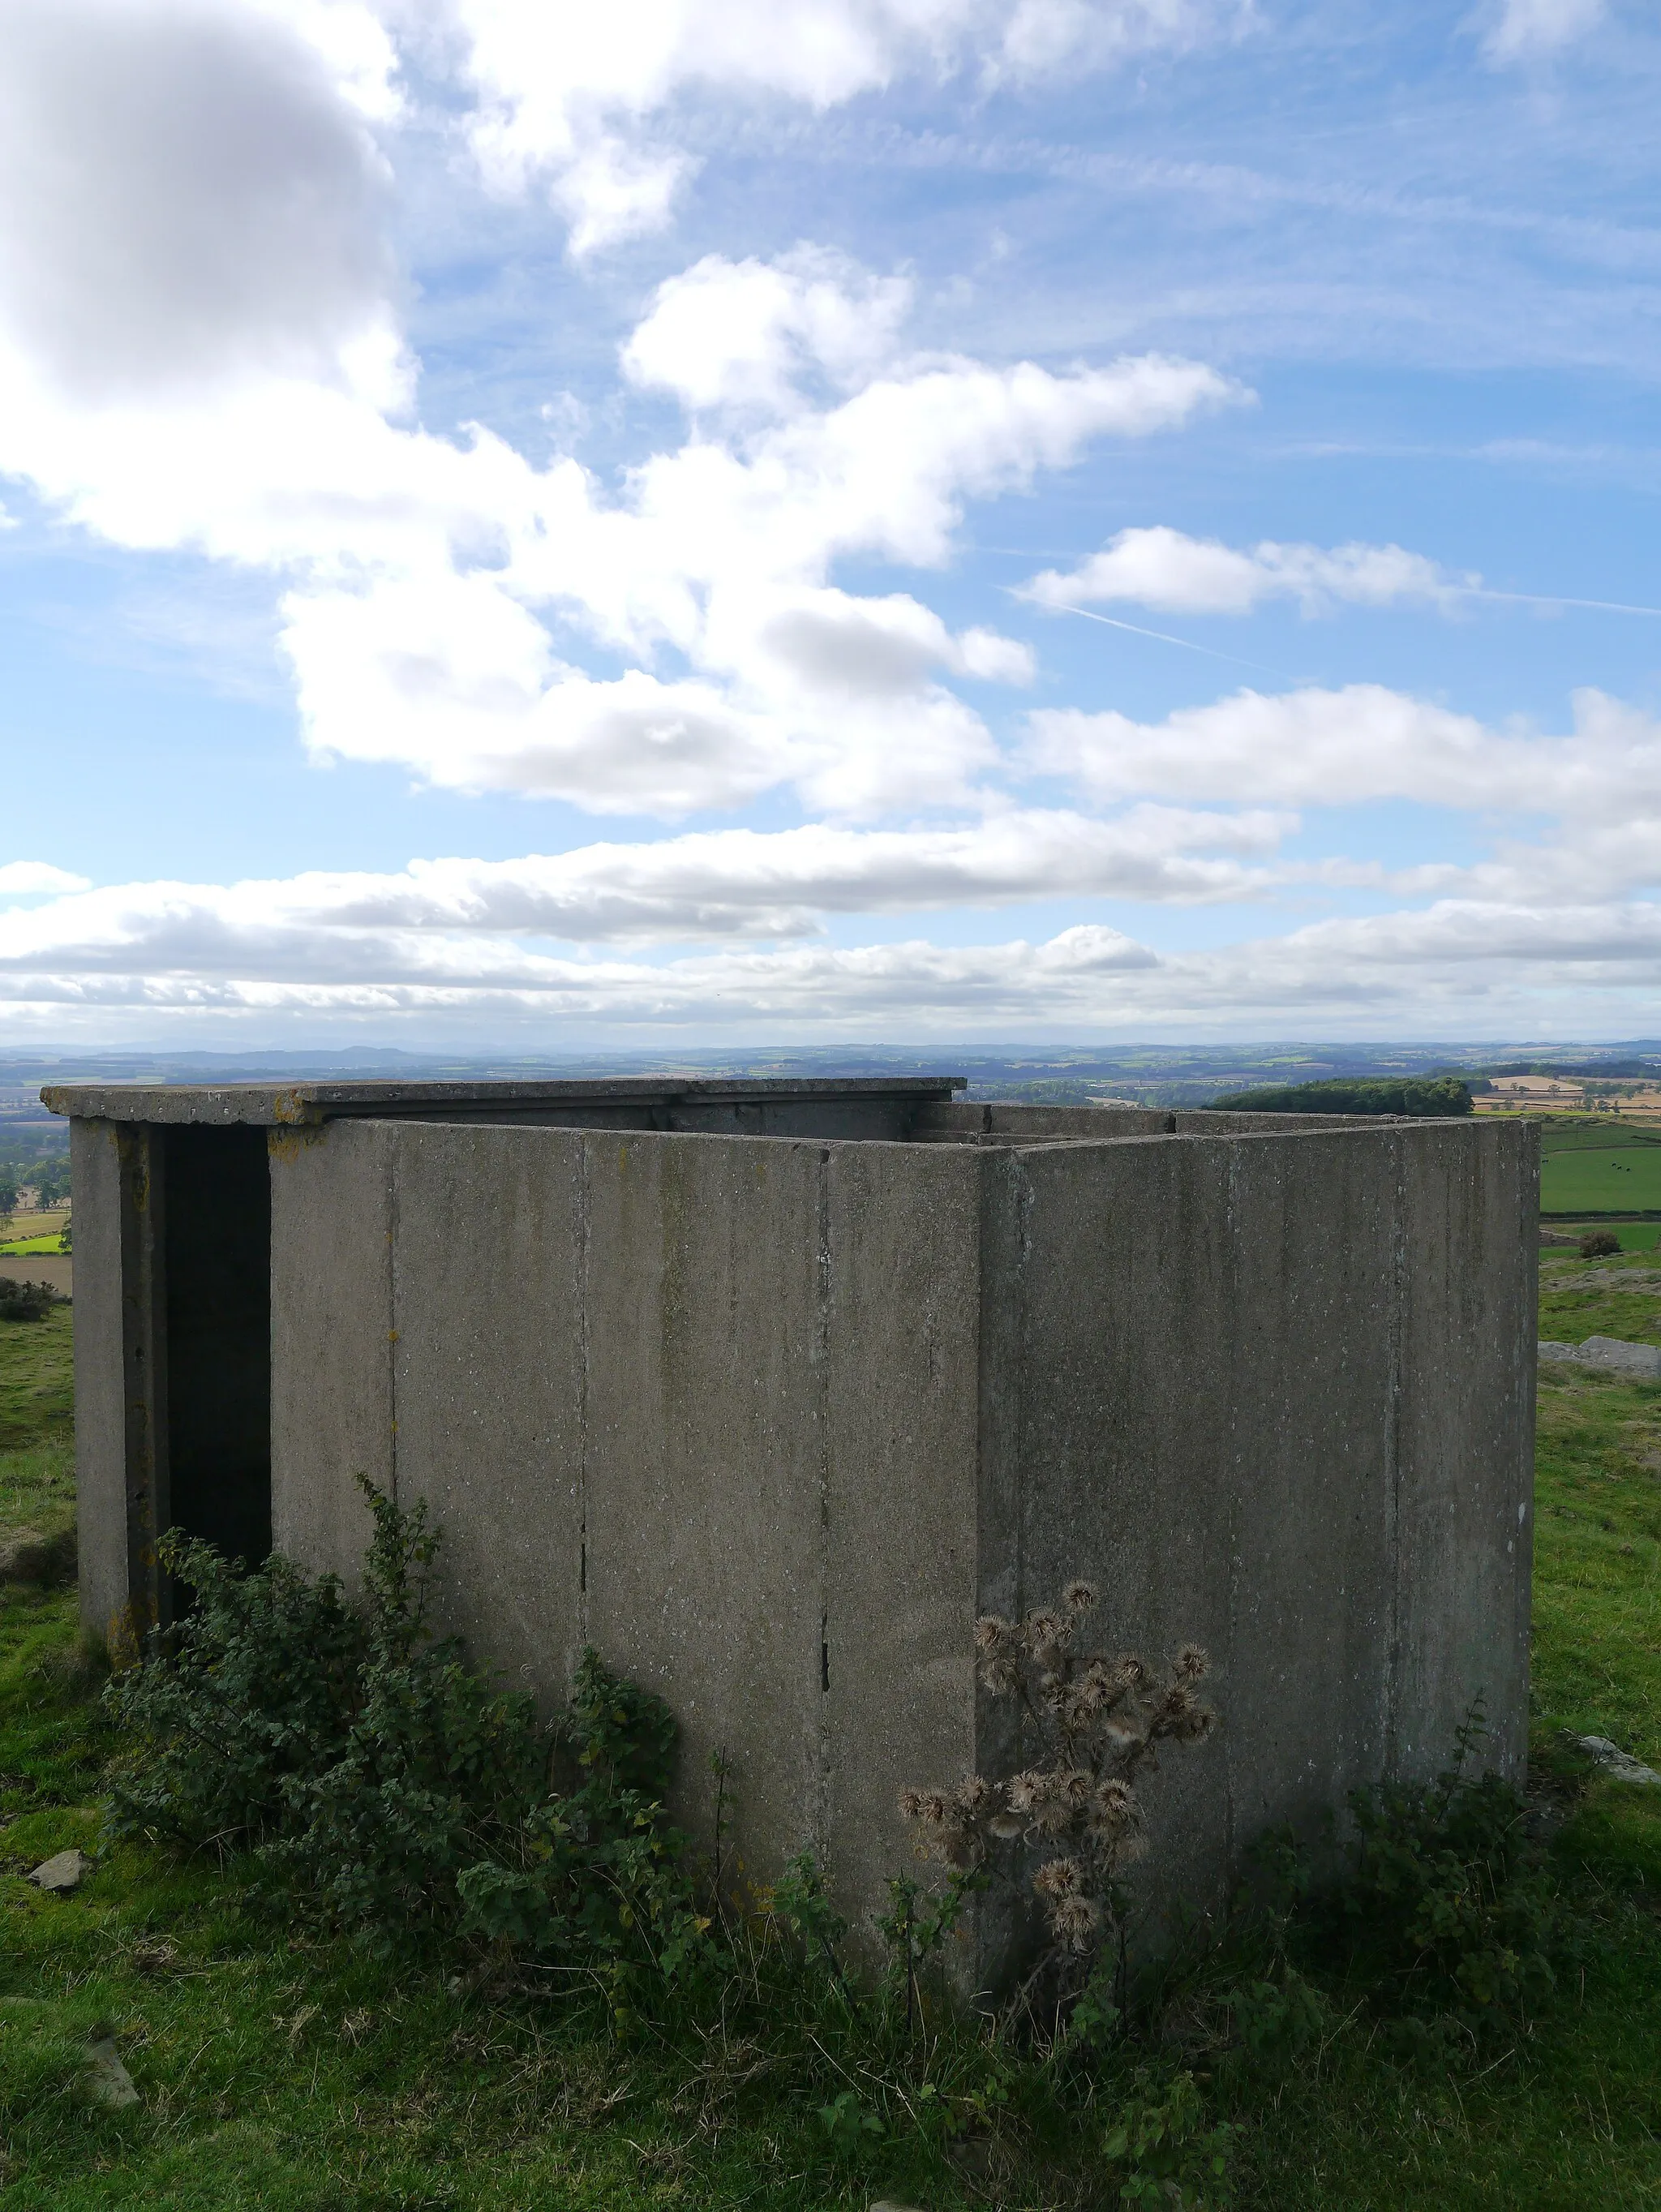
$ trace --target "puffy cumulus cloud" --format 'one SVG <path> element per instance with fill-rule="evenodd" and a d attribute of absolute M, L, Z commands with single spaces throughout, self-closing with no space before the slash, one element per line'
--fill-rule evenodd
<path fill-rule="evenodd" d="M 307 740 L 317 754 L 394 763 L 438 785 L 556 796 L 591 810 L 669 817 L 740 805 L 770 787 L 792 784 L 814 806 L 849 814 L 964 802 L 997 758 L 989 731 L 951 681 L 1020 684 L 1033 674 L 1027 648 L 980 628 L 957 634 L 909 594 L 851 596 L 830 581 L 835 562 L 855 553 L 924 568 L 947 560 L 967 501 L 1019 489 L 1101 435 L 1143 436 L 1242 395 L 1203 365 L 1149 356 L 1068 372 L 894 354 L 905 288 L 803 248 L 773 270 L 705 259 L 685 295 L 661 288 L 625 356 L 638 376 L 670 376 L 676 316 L 728 284 L 761 304 L 685 355 L 680 396 L 767 404 L 651 456 L 609 487 L 567 455 L 542 468 L 483 429 L 446 440 L 387 419 L 400 389 L 395 335 L 373 325 L 327 379 L 283 371 L 190 394 L 114 394 L 93 402 L 9 366 L 0 331 L 0 471 L 22 477 L 68 517 L 127 547 L 183 547 L 287 577 L 282 641 L 294 668 Z M 597 648 L 625 665 L 598 677 L 585 664 Z"/>
<path fill-rule="evenodd" d="M 1486 813 L 1535 812 L 1617 824 L 1661 815 L 1661 723 L 1592 689 L 1574 695 L 1574 729 L 1564 738 L 1494 731 L 1471 717 L 1375 684 L 1269 696 L 1247 690 L 1207 707 L 1180 710 L 1158 724 L 1141 724 L 1118 714 L 1042 709 L 1030 717 L 1030 758 L 1040 770 L 1073 778 L 1100 798 L 1168 794 L 1191 800 L 1248 800 L 1269 805 L 1341 805 L 1392 798 Z"/>
<path fill-rule="evenodd" d="M 912 293 L 907 278 L 875 276 L 839 252 L 804 244 L 771 263 L 751 258 L 737 264 L 713 252 L 659 286 L 647 313 L 621 350 L 625 376 L 640 386 L 670 391 L 691 410 L 738 408 L 783 414 L 799 405 L 803 380 L 821 379 L 845 389 L 857 389 L 893 356 Z"/>
<path fill-rule="evenodd" d="M 1484 40 L 1484 50 L 1490 62 L 1501 65 L 1528 61 L 1555 53 L 1597 27 L 1607 16 L 1606 0 L 1500 0 Z"/>
<path fill-rule="evenodd" d="M 17 387 L 33 385 L 92 404 L 160 395 L 197 397 L 225 383 L 282 375 L 336 381 L 347 356 L 395 352 L 388 302 L 393 272 L 380 226 L 385 172 L 369 125 L 390 107 L 391 45 L 367 9 L 343 0 L 281 7 L 272 0 L 0 0 L 0 391 L 15 406 Z"/>
<path fill-rule="evenodd" d="M 664 224 L 693 163 L 673 137 L 676 103 L 701 94 L 785 100 L 821 112 L 918 72 L 937 78 L 969 68 L 984 81 L 1036 79 L 1060 70 L 1100 68 L 1137 51 L 1187 48 L 1235 32 L 1251 19 L 1250 0 L 654 0 L 650 7 L 558 9 L 529 0 L 383 0 L 389 19 L 419 26 L 458 48 L 476 98 L 470 138 L 486 178 L 500 191 L 516 193 L 541 178 L 570 222 L 573 249 L 579 254 Z"/>
<path fill-rule="evenodd" d="M 1172 612 L 1244 614 L 1272 598 L 1293 598 L 1310 615 L 1338 602 L 1383 606 L 1409 601 L 1446 605 L 1479 586 L 1477 578 L 1449 579 L 1434 562 L 1397 546 L 1349 544 L 1333 548 L 1264 541 L 1245 551 L 1213 539 L 1199 540 L 1163 526 L 1125 530 L 1073 572 L 1042 571 L 1024 587 L 1024 595 L 1046 605 L 1064 608 L 1084 602 L 1123 601 Z"/>
<path fill-rule="evenodd" d="M 67 893 L 89 889 L 88 880 L 46 863 L 19 860 L 0 865 L 0 896 L 18 896 Z"/>
<path fill-rule="evenodd" d="M 900 363 L 836 404 L 803 404 L 747 434 L 695 438 L 638 466 L 615 500 L 570 458 L 538 471 L 499 441 L 479 433 L 470 449 L 381 428 L 343 459 L 342 475 L 303 494 L 291 478 L 273 523 L 286 534 L 300 507 L 337 572 L 328 586 L 300 585 L 286 599 L 284 644 L 295 669 L 309 740 L 319 752 L 397 762 L 436 783 L 557 795 L 593 810 L 667 816 L 739 804 L 773 786 L 791 783 L 811 805 L 842 814 L 962 802 L 997 757 L 984 721 L 944 679 L 1021 684 L 1033 673 L 1026 647 L 980 628 L 957 634 L 912 596 L 850 595 L 828 580 L 838 559 L 858 552 L 920 567 L 947 559 L 967 501 L 1018 488 L 1101 434 L 1144 435 L 1238 396 L 1224 378 L 1197 364 L 1146 356 L 1059 375 L 1026 363 L 999 370 L 961 360 Z M 596 644 L 633 663 L 620 678 L 595 679 L 557 651 L 546 620 L 562 629 L 570 651 Z M 686 672 L 658 672 L 666 655 Z"/>

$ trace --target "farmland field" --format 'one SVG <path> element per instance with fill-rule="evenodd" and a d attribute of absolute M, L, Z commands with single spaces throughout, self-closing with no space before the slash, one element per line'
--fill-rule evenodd
<path fill-rule="evenodd" d="M 1661 1211 L 1661 1143 L 1610 1143 L 1606 1139 L 1601 1146 L 1570 1145 L 1542 1148 L 1542 1211 L 1548 1215 Z"/>

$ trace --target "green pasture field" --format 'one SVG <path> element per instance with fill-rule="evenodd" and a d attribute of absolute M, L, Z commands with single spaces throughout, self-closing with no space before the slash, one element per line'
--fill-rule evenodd
<path fill-rule="evenodd" d="M 1543 1213 L 1551 1217 L 1578 1212 L 1661 1212 L 1661 1145 L 1641 1143 L 1628 1145 L 1564 1147 L 1543 1152 L 1541 1202 Z"/>
<path fill-rule="evenodd" d="M 37 1256 L 58 1254 L 62 1249 L 60 1231 L 9 1242 L 0 1243 L 0 1257 Z"/>
<path fill-rule="evenodd" d="M 603 2032 L 556 1995 L 492 1996 L 452 1982 L 442 1964 L 393 1959 L 307 1932 L 258 1906 L 243 1861 L 178 1857 L 138 1841 L 101 1850 L 94 1875 L 73 1897 L 42 1897 L 19 1878 L 36 1861 L 69 1844 L 96 1845 L 101 1772 L 112 1748 L 97 1705 L 98 1668 L 79 1649 L 73 1595 L 10 1589 L 0 1602 L 0 2203 L 21 2212 L 801 2212 L 888 2199 L 938 2212 L 1116 2207 L 1098 2155 L 1019 2161 L 1008 2185 L 992 2185 L 970 2154 L 949 2163 L 900 2129 L 847 2162 L 761 2044 L 730 2041 L 716 2022 L 695 2048 Z M 1661 1796 L 1599 1778 L 1560 1745 L 1560 1729 L 1609 1735 L 1644 1759 L 1661 1761 L 1661 1389 L 1548 1370 L 1541 1378 L 1534 1652 L 1535 1785 L 1565 1876 L 1579 1882 L 1598 1937 L 1557 2005 L 1491 2062 L 1415 2066 L 1389 2057 L 1359 2005 L 1286 2070 L 1207 2091 L 1236 2130 L 1230 2203 L 1246 2212 L 1638 2212 L 1661 2197 Z M 64 1309 L 42 1323 L 0 1323 L 0 1527 L 54 1525 L 67 1509 L 70 1315 Z M 77 2087 L 86 2043 L 112 2033 L 142 2097 L 130 2111 L 96 2108 Z M 1131 2059 L 1101 2088 L 1105 2114 L 1128 2084 Z"/>

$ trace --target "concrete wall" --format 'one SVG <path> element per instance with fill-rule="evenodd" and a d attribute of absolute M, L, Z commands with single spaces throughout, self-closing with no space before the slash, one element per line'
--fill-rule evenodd
<path fill-rule="evenodd" d="M 682 1728 L 681 1814 L 706 1829 L 714 1797 L 708 1755 L 724 1750 L 734 1769 L 737 1851 L 757 1881 L 810 1840 L 865 1894 L 894 1863 L 896 1791 L 947 1757 L 960 1770 L 973 1759 L 973 1693 L 966 1634 L 975 1611 L 979 1168 L 973 1155 L 891 1146 L 337 1121 L 304 1139 L 273 1139 L 273 1492 L 276 1547 L 314 1568 L 353 1573 L 368 1532 L 351 1473 L 360 1467 L 406 1504 L 424 1496 L 445 1532 L 441 1622 L 549 1707 L 561 1701 L 583 1643 L 670 1698 Z"/>
<path fill-rule="evenodd" d="M 71 1170 L 76 1198 L 76 1240 L 82 1266 L 82 1285 L 75 1315 L 74 1353 L 78 1539 L 82 1623 L 88 1632 L 104 1637 L 129 1600 L 126 1403 L 122 1251 L 122 1189 L 115 1129 L 102 1121 L 76 1121 L 71 1127 Z"/>
<path fill-rule="evenodd" d="M 71 1128 L 71 1159 L 76 1200 L 76 1237 L 82 1278 L 76 1310 L 75 1354 L 77 1512 L 82 1624 L 87 1632 L 126 1650 L 162 1614 L 168 1596 L 157 1571 L 154 1540 L 168 1523 L 167 1402 L 165 1347 L 165 1194 L 158 1132 L 100 1121 L 79 1121 Z"/>
<path fill-rule="evenodd" d="M 1222 1731 L 1199 1753 L 1173 1755 L 1149 1791 L 1155 1880 L 1194 1899 L 1221 1896 L 1252 1837 L 1287 1820 L 1310 1827 L 1361 1781 L 1434 1772 L 1473 1702 L 1486 1705 L 1494 1764 L 1519 1773 L 1525 1751 L 1532 1428 L 1535 1166 L 1531 1134 L 1520 1127 L 1401 1123 L 1390 1128 L 1052 1147 L 1004 1154 L 988 1168 L 997 1230 L 987 1237 L 984 1309 L 999 1334 L 986 1432 L 982 1603 L 1009 1613 L 1055 1597 L 1069 1575 L 1084 1573 L 1104 1590 L 1098 1633 L 1157 1662 L 1191 1637 L 1211 1651 Z M 1002 1756 L 1008 1715 L 982 1698 L 982 1741 Z"/>
<path fill-rule="evenodd" d="M 1525 1706 L 1534 1184 L 1530 1133 L 1503 1123 L 1293 1127 L 1077 1141 L 858 1143 L 356 1121 L 273 1141 L 274 1511 L 280 1548 L 349 1574 L 367 1534 L 351 1469 L 430 1504 L 446 1532 L 443 1619 L 511 1678 L 556 1703 L 584 1641 L 670 1700 L 684 1731 L 680 1814 L 707 1831 L 712 1750 L 733 1762 L 739 1855 L 757 1881 L 807 1841 L 836 1869 L 846 1905 L 867 1909 L 907 1854 L 894 1802 L 902 1783 L 950 1782 L 1014 1755 L 1009 1709 L 975 1692 L 968 1638 L 977 1611 L 1021 1612 L 1082 1571 L 1101 1585 L 1101 1639 L 1159 1661 L 1190 1637 L 1212 1650 L 1223 1731 L 1199 1753 L 1172 1755 L 1150 1792 L 1161 1885 L 1214 1899 L 1264 1825 L 1323 1813 L 1361 1779 L 1433 1769 L 1473 1697 L 1484 1693 L 1502 1759 L 1520 1762 Z"/>
<path fill-rule="evenodd" d="M 445 1534 L 438 1624 L 552 1707 L 585 1643 L 669 1698 L 684 1732 L 680 1815 L 708 1832 L 712 1750 L 733 1764 L 738 1855 L 755 1881 L 806 1841 L 836 1870 L 846 1910 L 867 1910 L 908 1853 L 894 1801 L 900 1787 L 1004 1770 L 1020 1749 L 1009 1707 L 975 1691 L 969 1633 L 978 1611 L 1023 1612 L 1082 1571 L 1101 1586 L 1100 1639 L 1159 1661 L 1190 1637 L 1212 1650 L 1223 1731 L 1198 1753 L 1173 1755 L 1150 1791 L 1160 1883 L 1211 1899 L 1265 1824 L 1325 1812 L 1360 1779 L 1431 1771 L 1480 1692 L 1502 1764 L 1520 1767 L 1525 1725 L 1537 1186 L 1534 1136 L 1525 1126 L 922 1103 L 918 1142 L 359 1118 L 270 1126 L 272 1518 L 276 1547 L 310 1566 L 355 1575 L 370 1531 L 357 1472 L 408 1504 L 425 1497 Z M 78 1439 L 85 1619 L 94 1629 L 163 1607 L 152 1539 L 168 1521 L 166 1128 L 76 1121 Z"/>

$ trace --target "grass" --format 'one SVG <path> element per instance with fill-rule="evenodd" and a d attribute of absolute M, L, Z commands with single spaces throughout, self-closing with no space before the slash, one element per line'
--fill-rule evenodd
<path fill-rule="evenodd" d="M 571 2001 L 470 1994 L 435 1964 L 390 1965 L 345 1942 L 314 1938 L 258 1906 L 241 1863 L 179 1860 L 139 1843 L 109 1850 L 76 1896 L 43 1898 L 17 1877 L 40 1856 L 96 1837 L 101 1771 L 112 1749 L 94 1695 L 97 1673 L 78 1651 L 73 1595 L 7 1591 L 0 1609 L 0 2127 L 6 2212 L 633 2212 L 633 2207 L 797 2212 L 889 2198 L 945 2212 L 990 2203 L 1011 2208 L 1110 2204 L 1094 2118 L 1064 2142 L 1021 2141 L 1018 2124 L 998 2117 L 949 2165 L 902 2124 L 843 2159 L 777 2052 L 716 2033 L 682 2048 L 612 2036 Z M 1661 1761 L 1661 1392 L 1595 1374 L 1542 1376 L 1534 1671 L 1535 1765 L 1546 1800 L 1565 1815 L 1554 1847 L 1567 1876 L 1581 1882 L 1604 1939 L 1562 2004 L 1489 2066 L 1416 2070 L 1387 2058 L 1361 2010 L 1342 2001 L 1321 2048 L 1280 2073 L 1213 2085 L 1216 2111 L 1236 2124 L 1235 2203 L 1263 2212 L 1591 2212 L 1661 2206 L 1661 1807 L 1642 1792 L 1592 1778 L 1558 1732 L 1600 1733 Z M 39 1324 L 0 1324 L 0 1520 L 39 1526 L 67 1509 L 70 1313 Z M 142 2100 L 126 2112 L 89 2105 L 80 2085 L 86 2041 L 112 2029 Z M 1021 2154 L 1000 2167 L 992 2154 L 1008 2140 Z"/>
<path fill-rule="evenodd" d="M 1553 1218 L 1552 1230 L 1564 1235 L 1578 1237 L 1591 1231 L 1606 1231 L 1616 1237 L 1624 1252 L 1652 1252 L 1661 1237 L 1661 1222 L 1626 1222 L 1609 1220 L 1591 1220 L 1580 1223 Z M 1560 1256 L 1567 1247 L 1545 1247 L 1545 1252 Z"/>
<path fill-rule="evenodd" d="M 1542 1255 L 1540 1265 L 1540 1335 L 1560 1342 L 1579 1343 L 1595 1334 L 1635 1341 L 1651 1341 L 1661 1335 L 1661 1273 L 1648 1253 L 1627 1249 L 1605 1258 L 1584 1261 L 1573 1253 L 1553 1249 Z"/>
<path fill-rule="evenodd" d="M 1661 1145 L 1639 1143 L 1616 1146 L 1567 1148 L 1543 1154 L 1542 1164 L 1542 1209 L 1549 1216 L 1577 1212 L 1640 1212 L 1661 1209 Z"/>

